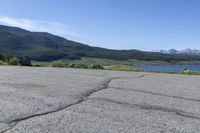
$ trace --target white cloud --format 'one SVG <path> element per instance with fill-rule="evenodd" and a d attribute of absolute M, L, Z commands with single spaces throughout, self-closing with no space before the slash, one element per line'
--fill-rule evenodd
<path fill-rule="evenodd" d="M 39 20 L 35 20 L 20 18 L 13 18 L 4 16 L 0 16 L 0 24 L 10 26 L 18 27 L 29 30 L 29 31 L 42 32 L 47 32 L 58 35 L 64 37 L 69 38 L 80 37 L 80 35 L 72 30 L 74 30 L 74 28 L 72 27 L 61 23 L 55 22 L 43 21 Z"/>

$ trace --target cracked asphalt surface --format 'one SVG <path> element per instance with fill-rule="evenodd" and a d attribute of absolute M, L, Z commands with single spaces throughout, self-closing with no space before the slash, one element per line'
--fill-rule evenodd
<path fill-rule="evenodd" d="M 77 133 L 81 132 L 88 133 L 170 133 L 200 133 L 200 76 L 192 76 L 173 74 L 166 74 L 135 72 L 107 71 L 99 70 L 89 70 L 58 68 L 44 68 L 22 67 L 1 66 L 0 70 L 0 133 Z"/>

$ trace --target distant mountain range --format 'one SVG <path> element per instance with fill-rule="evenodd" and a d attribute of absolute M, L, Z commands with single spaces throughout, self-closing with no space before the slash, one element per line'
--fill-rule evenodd
<path fill-rule="evenodd" d="M 200 50 L 196 49 L 192 49 L 188 48 L 189 49 L 177 50 L 173 49 L 167 50 L 163 50 L 157 49 L 159 50 L 154 50 L 151 52 L 155 52 L 167 54 L 178 54 L 193 55 L 200 55 Z"/>
<path fill-rule="evenodd" d="M 200 56 L 188 55 L 172 55 L 167 52 L 148 52 L 136 50 L 115 50 L 91 46 L 77 42 L 66 39 L 49 33 L 41 32 L 32 32 L 16 27 L 12 27 L 0 25 L 0 54 L 12 56 L 23 57 L 27 57 L 32 60 L 43 61 L 49 61 L 61 59 L 81 59 L 82 57 L 103 58 L 117 60 L 121 60 L 134 59 L 151 61 L 154 60 L 172 61 L 179 60 L 200 60 Z"/>

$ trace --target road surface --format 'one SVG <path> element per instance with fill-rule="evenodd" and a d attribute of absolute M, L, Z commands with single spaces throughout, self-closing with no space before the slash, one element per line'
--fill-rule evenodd
<path fill-rule="evenodd" d="M 0 66 L 0 132 L 3 133 L 88 133 L 200 133 L 200 76 L 193 76 L 170 74 L 163 74 L 136 72 L 127 72 L 95 70 L 65 69 L 67 68 L 44 68 L 22 67 Z"/>

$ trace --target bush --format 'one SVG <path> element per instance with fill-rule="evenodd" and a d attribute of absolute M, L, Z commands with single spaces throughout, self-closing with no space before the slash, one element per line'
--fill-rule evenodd
<path fill-rule="evenodd" d="M 41 65 L 39 64 L 34 64 L 31 66 L 36 67 L 41 67 Z"/>
<path fill-rule="evenodd" d="M 19 59 L 19 63 L 23 66 L 32 66 L 32 64 L 30 58 L 26 57 L 20 57 Z"/>
<path fill-rule="evenodd" d="M 86 65 L 82 64 L 75 64 L 74 68 L 88 68 Z"/>
<path fill-rule="evenodd" d="M 83 64 L 69 64 L 68 67 L 71 68 L 87 68 L 89 67 Z"/>
<path fill-rule="evenodd" d="M 10 59 L 9 57 L 8 64 L 11 65 L 20 65 L 19 59 L 18 59 L 15 57 L 11 57 Z"/>
<path fill-rule="evenodd" d="M 62 68 L 66 67 L 65 63 L 63 61 L 59 60 L 57 61 L 53 61 L 51 66 L 54 67 L 58 67 Z"/>
<path fill-rule="evenodd" d="M 99 65 L 91 64 L 89 67 L 89 68 L 94 69 L 103 69 L 105 68 L 101 65 Z"/>
<path fill-rule="evenodd" d="M 5 64 L 1 59 L 0 61 L 0 65 L 4 65 Z"/>
<path fill-rule="evenodd" d="M 193 71 L 186 69 L 180 72 L 181 74 L 194 75 L 200 75 L 200 72 L 196 71 Z"/>
<path fill-rule="evenodd" d="M 74 68 L 75 66 L 75 64 L 69 64 L 68 67 L 70 68 Z"/>

